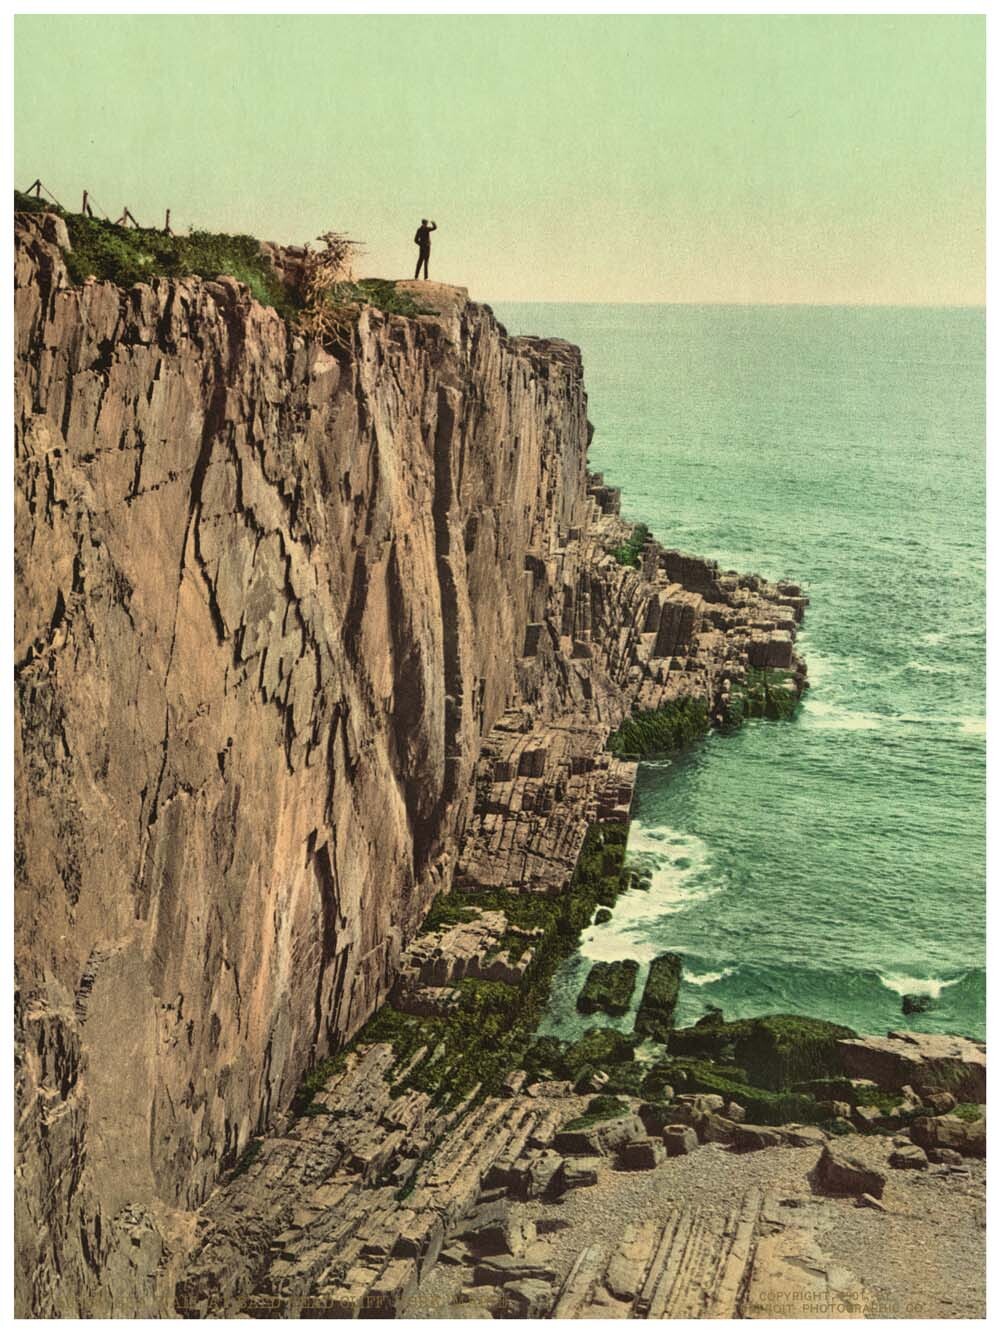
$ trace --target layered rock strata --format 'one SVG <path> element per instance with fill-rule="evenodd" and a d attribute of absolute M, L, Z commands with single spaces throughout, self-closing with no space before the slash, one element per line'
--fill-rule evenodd
<path fill-rule="evenodd" d="M 613 491 L 585 472 L 589 430 L 579 351 L 562 342 L 511 337 L 461 290 L 421 284 L 421 299 L 437 313 L 406 319 L 365 307 L 344 346 L 305 341 L 234 280 L 156 279 L 125 292 L 106 282 L 69 285 L 56 218 L 18 215 L 15 277 L 16 357 L 15 565 L 16 633 L 17 1300 L 21 1314 L 154 1315 L 172 1310 L 172 1287 L 198 1210 L 218 1178 L 287 1107 L 304 1070 L 353 1034 L 392 988 L 402 954 L 435 895 L 457 881 L 549 893 L 565 890 L 589 821 L 627 816 L 633 769 L 601 752 L 625 712 L 693 693 L 717 706 L 751 661 L 803 669 L 788 647 L 802 595 L 648 544 L 638 570 L 621 567 L 609 551 L 627 535 Z"/>
<path fill-rule="evenodd" d="M 721 1096 L 681 1094 L 667 1106 L 627 1097 L 623 1115 L 599 1123 L 578 1120 L 589 1103 L 566 1082 L 511 1080 L 506 1094 L 478 1100 L 475 1089 L 451 1111 L 435 1105 L 424 1092 L 398 1090 L 410 1067 L 430 1054 L 419 1050 L 404 1066 L 387 1042 L 356 1048 L 318 1096 L 309 1115 L 276 1128 L 246 1171 L 212 1196 L 199 1217 L 197 1246 L 176 1291 L 177 1312 L 189 1317 L 506 1317 L 729 1318 L 797 1315 L 863 1317 L 877 1304 L 863 1282 L 825 1251 L 824 1232 L 844 1226 L 856 1205 L 891 1213 L 893 1243 L 916 1255 L 945 1218 L 961 1223 L 970 1285 L 981 1287 L 982 1237 L 977 1221 L 983 1176 L 980 1143 L 969 1143 L 932 1171 L 921 1148 L 923 1120 L 893 1137 L 852 1133 L 835 1139 L 814 1125 L 750 1126 L 723 1117 Z M 919 1157 L 928 1188 L 907 1199 L 903 1185 L 904 1150 Z M 933 1296 L 914 1290 L 908 1307 L 913 1315 L 939 1310 Z M 880 1237 L 874 1236 L 865 1277 L 878 1279 Z M 777 1169 L 787 1183 L 763 1191 L 752 1182 L 768 1179 Z M 927 1121 L 944 1132 L 960 1122 L 944 1115 Z M 650 1187 L 630 1187 L 632 1173 L 651 1173 Z M 700 1207 L 701 1184 L 716 1198 L 713 1210 Z M 594 1195 L 591 1207 L 574 1202 L 580 1190 Z"/>

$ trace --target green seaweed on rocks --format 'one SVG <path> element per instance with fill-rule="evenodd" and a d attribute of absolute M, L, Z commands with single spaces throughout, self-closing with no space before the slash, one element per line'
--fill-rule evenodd
<path fill-rule="evenodd" d="M 643 756 L 673 752 L 704 736 L 709 728 L 708 706 L 705 700 L 689 696 L 673 700 L 661 708 L 633 713 L 608 739 L 608 748 L 613 754 Z"/>
<path fill-rule="evenodd" d="M 633 1066 L 633 1053 L 638 1041 L 635 1037 L 612 1028 L 592 1026 L 572 1043 L 549 1035 L 536 1038 L 527 1049 L 524 1056 L 524 1067 L 533 1078 L 544 1075 L 577 1083 L 592 1076 L 594 1072 Z"/>
<path fill-rule="evenodd" d="M 343 1050 L 314 1067 L 305 1077 L 292 1105 L 295 1115 L 305 1114 L 328 1079 L 342 1067 L 349 1050 L 378 1041 L 392 1043 L 400 1068 L 413 1059 L 413 1067 L 393 1090 L 398 1093 L 410 1088 L 426 1091 L 440 1104 L 455 1105 L 478 1084 L 480 1097 L 495 1094 L 510 1070 L 522 1066 L 535 1076 L 562 1058 L 566 1043 L 555 1043 L 533 1055 L 534 1033 L 543 1013 L 553 973 L 561 960 L 576 948 L 581 930 L 590 922 L 598 905 L 612 905 L 625 886 L 624 865 L 627 826 L 601 821 L 588 829 L 568 891 L 554 897 L 512 893 L 501 889 L 476 892 L 457 890 L 435 901 L 422 927 L 425 933 L 455 923 L 483 910 L 502 909 L 511 927 L 499 943 L 514 953 L 530 947 L 534 955 L 519 987 L 468 978 L 456 984 L 456 1005 L 441 1015 L 420 1016 L 402 1012 L 389 1003 L 382 1006 Z M 571 1061 L 579 1068 L 589 1062 L 596 1065 L 605 1043 L 599 1038 L 583 1042 Z M 610 1037 L 618 1061 L 630 1060 L 634 1042 L 615 1032 Z M 528 942 L 523 931 L 542 931 Z"/>
<path fill-rule="evenodd" d="M 634 1059 L 629 1061 L 614 1065 L 607 1071 L 608 1077 L 603 1089 L 607 1094 L 619 1094 L 637 1097 L 641 1095 L 642 1084 L 646 1071 L 646 1066 Z"/>
<path fill-rule="evenodd" d="M 601 1010 L 613 1016 L 622 1016 L 627 1012 L 637 976 L 639 965 L 634 959 L 609 962 L 598 962 L 593 965 L 578 997 L 576 1006 L 579 1012 L 589 1014 Z"/>
<path fill-rule="evenodd" d="M 690 1056 L 731 1062 L 746 1070 L 750 1083 L 763 1089 L 784 1090 L 810 1079 L 835 1078 L 843 1072 L 837 1042 L 857 1035 L 854 1031 L 841 1025 L 796 1015 L 770 1015 L 762 1017 L 731 1022 L 716 1020 L 671 1032 L 667 1046 L 672 1056 Z"/>
<path fill-rule="evenodd" d="M 664 1043 L 670 1038 L 683 968 L 683 961 L 680 955 L 668 951 L 652 960 L 636 1018 L 635 1033 Z"/>
<path fill-rule="evenodd" d="M 734 1101 L 744 1108 L 747 1122 L 767 1125 L 825 1123 L 830 1114 L 810 1096 L 785 1090 L 769 1090 L 747 1080 L 746 1072 L 739 1067 L 715 1065 L 709 1062 L 680 1061 L 676 1070 L 684 1072 L 686 1091 L 720 1094 L 727 1102 Z"/>
<path fill-rule="evenodd" d="M 595 1026 L 587 1029 L 579 1039 L 567 1045 L 555 1071 L 568 1079 L 577 1076 L 583 1067 L 589 1065 L 597 1069 L 602 1069 L 631 1061 L 636 1043 L 635 1038 L 611 1028 Z"/>
<path fill-rule="evenodd" d="M 629 1113 L 629 1105 L 613 1096 L 601 1095 L 591 1098 L 583 1114 L 571 1120 L 561 1127 L 563 1131 L 573 1131 L 589 1129 L 594 1125 L 622 1117 Z"/>
<path fill-rule="evenodd" d="M 749 718 L 763 718 L 774 720 L 785 720 L 794 716 L 801 701 L 793 672 L 784 670 L 749 668 L 743 681 L 734 682 L 724 718 L 724 729 L 736 730 Z"/>

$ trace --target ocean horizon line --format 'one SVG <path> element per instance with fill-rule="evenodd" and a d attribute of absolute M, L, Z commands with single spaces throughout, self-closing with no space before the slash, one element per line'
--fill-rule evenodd
<path fill-rule="evenodd" d="M 630 300 L 608 301 L 584 301 L 561 299 L 491 297 L 483 299 L 487 305 L 562 305 L 580 307 L 616 307 L 620 306 L 694 308 L 746 309 L 773 308 L 895 310 L 965 310 L 986 312 L 986 303 L 815 302 L 801 301 L 782 302 L 746 301 L 638 301 Z"/>

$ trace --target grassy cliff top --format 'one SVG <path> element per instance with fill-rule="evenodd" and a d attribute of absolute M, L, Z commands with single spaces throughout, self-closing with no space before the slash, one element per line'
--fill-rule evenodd
<path fill-rule="evenodd" d="M 261 253 L 259 240 L 251 236 L 196 231 L 174 236 L 157 229 L 127 227 L 79 213 L 70 213 L 56 204 L 14 190 L 14 211 L 55 213 L 65 220 L 72 248 L 64 257 L 72 282 L 79 284 L 91 276 L 125 288 L 158 277 L 176 278 L 194 276 L 211 279 L 227 275 L 248 286 L 258 302 L 274 308 L 285 318 L 296 323 L 307 314 L 300 297 L 283 283 L 269 260 Z M 409 293 L 397 291 L 391 280 L 370 278 L 354 282 L 340 282 L 322 293 L 321 305 L 335 314 L 368 304 L 390 313 L 413 315 L 426 313 Z"/>
<path fill-rule="evenodd" d="M 82 284 L 90 275 L 126 288 L 154 277 L 176 277 L 195 276 L 210 279 L 226 275 L 246 284 L 259 302 L 276 308 L 283 316 L 292 317 L 298 309 L 293 298 L 260 250 L 259 242 L 252 236 L 193 231 L 185 235 L 170 235 L 156 229 L 128 228 L 100 219 L 66 211 L 50 203 L 15 191 L 15 210 L 57 213 L 64 218 L 73 250 L 64 256 L 72 281 Z"/>

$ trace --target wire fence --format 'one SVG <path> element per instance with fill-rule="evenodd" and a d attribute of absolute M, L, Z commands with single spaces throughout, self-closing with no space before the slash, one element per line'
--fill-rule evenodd
<path fill-rule="evenodd" d="M 120 215 L 113 220 L 108 211 L 101 206 L 88 189 L 83 189 L 80 213 L 92 219 L 99 216 L 105 221 L 112 222 L 116 225 L 141 230 L 159 230 L 168 235 L 174 235 L 170 225 L 171 209 L 167 207 L 162 228 L 143 228 L 136 219 L 127 205 L 123 205 Z M 24 193 L 41 201 L 43 194 L 63 211 L 68 211 L 49 188 L 38 177 Z"/>

